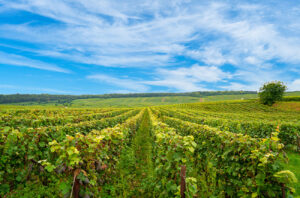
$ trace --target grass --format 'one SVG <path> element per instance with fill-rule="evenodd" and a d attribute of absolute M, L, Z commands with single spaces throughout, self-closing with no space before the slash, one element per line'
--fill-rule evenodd
<path fill-rule="evenodd" d="M 295 184 L 294 187 L 296 191 L 295 196 L 296 197 L 300 198 L 300 153 L 290 152 L 286 153 L 288 154 L 289 161 L 288 164 L 285 165 L 285 168 L 293 172 L 297 178 L 298 179 L 298 183 Z"/>
<path fill-rule="evenodd" d="M 299 111 L 300 113 L 300 102 L 279 102 L 275 104 L 274 103 L 274 107 L 282 110 L 297 111 Z"/>
<path fill-rule="evenodd" d="M 192 97 L 188 96 L 179 96 L 157 97 L 146 97 L 126 98 L 122 98 L 100 99 L 84 99 L 74 100 L 72 103 L 72 107 L 143 107 L 148 106 L 169 105 L 173 104 L 190 103 L 203 102 L 208 101 L 212 101 L 231 100 L 240 99 L 241 96 L 237 96 L 233 95 L 231 96 L 221 95 L 219 96 L 213 96 L 205 98 Z M 246 98 L 250 98 L 252 97 L 248 97 Z"/>
<path fill-rule="evenodd" d="M 254 99 L 258 98 L 257 94 L 245 94 L 243 95 L 220 95 L 212 96 L 208 96 L 204 98 L 204 101 L 215 101 L 232 100 L 237 100 L 250 99 Z"/>
<path fill-rule="evenodd" d="M 184 103 L 207 102 L 221 101 L 230 100 L 239 100 L 254 99 L 258 98 L 258 94 L 245 94 L 243 95 L 221 95 L 201 97 L 179 96 L 156 97 L 141 97 L 121 98 L 99 99 L 80 99 L 72 101 L 72 107 L 139 107 L 152 106 L 162 105 L 179 104 Z M 300 92 L 288 92 L 285 96 L 300 96 Z"/>
<path fill-rule="evenodd" d="M 123 152 L 120 157 L 120 168 L 121 178 L 117 180 L 121 183 L 122 188 L 121 193 L 122 197 L 151 197 L 152 192 L 149 188 L 153 177 L 153 161 L 152 163 L 153 156 L 152 152 L 153 150 L 152 146 L 153 142 L 153 137 L 151 133 L 151 126 L 148 109 L 144 114 L 140 124 L 139 128 L 134 135 L 132 140 L 132 144 L 127 148 Z"/>
<path fill-rule="evenodd" d="M 135 136 L 133 143 L 134 150 L 136 162 L 136 168 L 137 182 L 139 185 L 139 189 L 142 190 L 141 186 L 145 179 L 151 178 L 153 172 L 152 155 L 152 144 L 154 140 L 152 139 L 151 130 L 151 125 L 148 110 L 144 113 L 144 115 L 141 124 Z"/>
<path fill-rule="evenodd" d="M 33 109 L 54 109 L 52 108 L 63 109 L 67 107 L 64 106 L 55 106 L 50 104 L 46 105 L 43 106 L 38 104 L 30 105 L 24 105 L 26 106 L 21 105 L 18 103 L 14 104 L 6 105 L 0 105 L 0 111 L 3 110 L 16 110 Z"/>
<path fill-rule="evenodd" d="M 296 91 L 292 92 L 288 92 L 284 95 L 287 96 L 300 96 L 300 91 Z"/>
<path fill-rule="evenodd" d="M 171 96 L 167 97 L 139 97 L 121 98 L 99 99 L 82 99 L 74 100 L 72 103 L 72 107 L 141 107 L 148 106 L 163 105 L 176 104 L 185 103 L 200 102 L 201 100 L 202 99 L 196 97 L 182 96 Z"/>

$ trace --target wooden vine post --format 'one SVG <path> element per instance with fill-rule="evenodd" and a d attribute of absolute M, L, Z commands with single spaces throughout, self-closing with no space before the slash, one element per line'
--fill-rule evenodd
<path fill-rule="evenodd" d="M 281 191 L 282 189 L 282 198 L 286 198 L 286 196 L 285 185 L 284 184 L 280 184 L 282 185 Z"/>
<path fill-rule="evenodd" d="M 186 166 L 184 165 L 182 166 L 181 167 L 181 171 L 180 175 L 181 179 L 180 190 L 181 198 L 185 198 L 186 184 Z"/>
<path fill-rule="evenodd" d="M 79 178 L 78 180 L 76 177 L 73 191 L 74 195 L 74 198 L 79 198 L 80 187 Z"/>
<path fill-rule="evenodd" d="M 77 177 L 81 171 L 80 169 L 76 169 L 74 172 L 73 184 L 72 189 L 70 196 L 70 198 L 72 198 L 72 196 L 73 194 L 74 198 L 79 198 L 80 186 L 79 178 L 78 180 Z"/>

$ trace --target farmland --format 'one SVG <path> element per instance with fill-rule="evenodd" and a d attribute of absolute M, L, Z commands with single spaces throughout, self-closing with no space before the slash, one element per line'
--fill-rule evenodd
<path fill-rule="evenodd" d="M 120 94 L 116 98 L 109 96 L 106 98 L 101 98 L 94 95 L 89 96 L 97 98 L 77 99 L 68 99 L 67 102 L 62 103 L 57 100 L 54 100 L 50 98 L 42 100 L 43 99 L 38 98 L 38 95 L 31 98 L 30 99 L 40 100 L 40 102 L 30 101 L 32 102 L 20 102 L 10 103 L 11 105 L 26 106 L 42 106 L 46 107 L 50 106 L 66 106 L 78 108 L 99 107 L 99 108 L 108 107 L 141 107 L 163 105 L 179 104 L 186 103 L 209 102 L 229 100 L 238 100 L 257 99 L 259 95 L 251 93 L 246 93 L 232 92 L 230 95 L 226 92 L 207 92 L 214 95 L 208 95 L 193 93 L 187 93 L 179 94 L 175 96 L 165 94 L 165 96 L 161 96 L 160 97 L 161 93 L 157 93 L 158 96 L 147 96 L 152 94 L 145 94 L 141 98 L 138 93 L 136 98 L 129 94 Z M 292 97 L 296 97 L 300 96 L 300 91 L 296 91 L 292 92 L 285 92 L 285 98 L 288 99 Z M 14 100 L 16 96 L 11 96 L 10 100 Z M 3 103 L 4 101 L 3 99 L 2 104 L 9 104 L 7 103 Z"/>
<path fill-rule="evenodd" d="M 180 197 L 182 192 L 181 187 L 181 171 L 185 169 L 186 197 L 280 197 L 284 195 L 300 196 L 300 186 L 295 177 L 300 179 L 299 168 L 300 113 L 298 108 L 300 102 L 294 101 L 276 103 L 273 107 L 261 105 L 255 100 L 245 100 L 210 102 L 195 101 L 195 103 L 173 104 L 157 106 L 155 104 L 137 105 L 141 107 L 127 107 L 85 108 L 45 106 L 1 106 L 0 117 L 0 197 L 66 197 Z M 141 101 L 145 103 L 145 98 L 135 98 Z M 92 103 L 99 99 L 87 99 Z M 178 96 L 178 103 L 183 103 Z M 163 102 L 170 100 L 166 97 Z"/>

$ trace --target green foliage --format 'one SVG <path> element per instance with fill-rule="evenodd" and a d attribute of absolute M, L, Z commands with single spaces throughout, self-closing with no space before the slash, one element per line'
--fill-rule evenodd
<path fill-rule="evenodd" d="M 80 197 L 180 197 L 180 171 L 182 166 L 186 166 L 186 197 L 278 197 L 284 188 L 288 195 L 292 195 L 296 179 L 287 166 L 283 167 L 285 158 L 283 151 L 289 142 L 295 147 L 300 130 L 299 115 L 297 111 L 284 110 L 262 105 L 254 101 L 248 101 L 185 104 L 146 108 L 122 108 L 85 109 L 67 108 L 18 108 L 12 107 L 0 110 L 0 197 L 66 197 L 70 197 L 74 181 L 80 181 Z M 298 167 L 298 163 L 294 162 L 293 173 Z"/>
<path fill-rule="evenodd" d="M 203 124 L 218 128 L 218 129 L 228 131 L 235 133 L 247 134 L 248 135 L 255 138 L 263 138 L 270 137 L 272 133 L 277 127 L 280 132 L 279 136 L 282 142 L 286 145 L 290 144 L 296 146 L 297 144 L 297 134 L 300 134 L 300 124 L 291 122 L 282 122 L 282 120 L 276 122 L 272 121 L 262 121 L 256 112 L 254 115 L 257 118 L 251 118 L 251 122 L 244 114 L 238 116 L 236 120 L 232 115 L 224 114 L 219 114 L 205 115 L 205 118 L 201 113 L 200 115 L 191 110 L 181 109 L 171 110 L 173 109 L 165 109 L 161 108 L 159 114 L 177 118 L 183 120 L 188 121 L 199 124 Z M 266 114 L 263 114 L 265 120 L 266 118 Z M 272 117 L 272 119 L 276 119 L 276 117 Z M 215 117 L 217 116 L 222 118 Z M 242 118 L 245 117 L 245 119 Z"/>
<path fill-rule="evenodd" d="M 268 82 L 263 85 L 260 89 L 259 95 L 260 101 L 263 104 L 272 106 L 276 101 L 278 101 L 282 100 L 283 95 L 287 88 L 283 83 L 283 82 L 278 81 L 274 81 L 272 82 Z"/>
<path fill-rule="evenodd" d="M 294 187 L 296 191 L 295 195 L 298 195 L 299 197 L 300 193 L 300 171 L 299 167 L 300 161 L 300 157 L 299 153 L 292 152 L 288 151 L 287 154 L 289 159 L 287 163 L 284 163 L 284 169 L 287 169 L 293 172 L 297 178 L 298 182 L 293 184 L 292 187 Z M 298 196 L 294 196 L 296 197 Z"/>
<path fill-rule="evenodd" d="M 223 131 L 219 131 L 212 128 L 183 121 L 177 119 L 164 117 L 163 119 L 166 123 L 175 128 L 184 135 L 193 135 L 198 146 L 196 149 L 198 156 L 198 169 L 202 170 L 205 169 L 205 161 L 210 160 L 216 169 L 217 173 L 216 180 L 218 183 L 217 190 L 214 192 L 221 195 L 223 191 L 230 196 L 237 195 L 241 196 L 250 195 L 253 193 L 264 192 L 275 195 L 280 192 L 281 188 L 277 179 L 272 175 L 280 170 L 280 152 L 283 146 L 277 142 L 280 140 L 277 138 L 260 140 L 241 135 Z"/>
<path fill-rule="evenodd" d="M 193 156 L 195 149 L 197 145 L 195 141 L 193 136 L 182 136 L 177 133 L 174 129 L 161 122 L 151 113 L 151 117 L 153 128 L 153 132 L 155 137 L 154 152 L 156 157 L 155 160 L 155 180 L 153 181 L 154 185 L 154 193 L 157 193 L 157 196 L 162 197 L 176 197 L 180 196 L 180 171 L 182 166 L 186 166 L 187 172 L 187 186 L 186 197 L 193 197 L 197 192 L 197 181 L 194 175 L 195 175 L 193 163 L 194 163 Z"/>
<path fill-rule="evenodd" d="M 22 127 L 18 129 L 11 128 L 6 126 L 1 130 L 0 149 L 2 154 L 0 157 L 0 196 L 7 193 L 12 189 L 11 196 L 18 190 L 13 188 L 15 188 L 21 185 L 26 185 L 32 181 L 36 181 L 42 184 L 46 183 L 55 187 L 61 186 L 60 190 L 56 190 L 53 196 L 60 197 L 70 192 L 71 186 L 73 179 L 72 175 L 77 171 L 85 174 L 85 179 L 81 189 L 86 193 L 93 193 L 97 195 L 99 183 L 110 183 L 116 173 L 115 166 L 116 165 L 126 139 L 136 128 L 137 121 L 143 113 L 137 109 L 132 111 L 126 111 L 122 114 L 110 117 L 104 118 L 95 122 L 95 124 L 87 126 L 89 122 L 84 121 L 84 125 L 75 123 L 74 126 L 68 124 L 63 126 L 55 127 L 39 127 L 35 129 Z M 78 133 L 78 127 L 82 128 Z M 79 173 L 79 179 L 83 176 Z M 89 133 L 85 132 L 83 130 L 89 131 Z"/>
<path fill-rule="evenodd" d="M 52 184 L 48 185 L 43 185 L 42 183 L 38 182 L 29 182 L 24 185 L 19 185 L 15 191 L 15 192 L 10 194 L 6 194 L 5 198 L 21 198 L 19 197 L 26 198 L 34 198 L 32 197 L 39 198 L 45 198 L 43 197 L 51 198 L 55 198 L 59 196 L 60 196 L 57 192 L 61 190 L 57 187 L 58 186 Z M 0 188 L 0 190 L 2 192 L 1 190 Z"/>
<path fill-rule="evenodd" d="M 295 173 L 290 172 L 292 171 L 286 170 L 282 170 L 284 171 L 280 171 L 274 174 L 274 176 L 278 178 L 278 181 L 282 183 L 289 184 L 297 183 L 297 179 L 294 174 Z"/>

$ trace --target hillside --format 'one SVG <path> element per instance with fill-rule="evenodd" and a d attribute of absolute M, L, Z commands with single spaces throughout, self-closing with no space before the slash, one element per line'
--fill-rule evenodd
<path fill-rule="evenodd" d="M 55 103 L 60 104 L 69 103 L 74 100 L 79 99 L 86 99 L 97 98 L 101 99 L 120 98 L 125 98 L 148 97 L 157 97 L 176 96 L 180 96 L 201 97 L 221 95 L 235 95 L 254 94 L 257 92 L 253 91 L 198 91 L 196 92 L 173 93 L 133 93 L 119 94 L 115 94 L 89 95 L 63 95 L 41 94 L 16 94 L 6 95 L 0 94 L 0 104 L 21 103 Z"/>
<path fill-rule="evenodd" d="M 234 100 L 239 100 L 256 99 L 258 98 L 257 94 L 245 94 L 241 95 L 237 94 L 238 95 L 220 95 L 200 97 L 180 96 L 153 97 L 147 97 L 125 98 L 121 98 L 99 99 L 81 99 L 72 101 L 71 104 L 72 107 L 139 107 L 150 106 L 164 105 L 177 104 L 186 103 L 209 102 L 217 101 Z M 300 92 L 289 92 L 284 96 L 300 96 Z"/>
<path fill-rule="evenodd" d="M 250 93 L 246 92 L 192 92 L 188 93 L 160 93 L 138 94 L 123 94 L 101 95 L 72 96 L 54 95 L 29 95 L 24 98 L 22 94 L 15 98 L 15 95 L 8 95 L 5 101 L 11 97 L 17 100 L 30 100 L 25 102 L 8 103 L 4 102 L 4 104 L 18 105 L 29 106 L 61 106 L 84 107 L 134 107 L 155 106 L 160 105 L 179 104 L 184 103 L 207 102 L 215 101 L 234 100 L 239 100 L 254 99 L 258 98 L 257 94 Z M 288 97 L 293 96 L 300 96 L 300 91 L 296 92 L 288 92 L 284 95 Z M 57 101 L 57 97 L 62 98 Z M 0 105 L 1 103 L 1 96 L 0 98 Z M 51 99 L 47 98 L 50 97 Z"/>
<path fill-rule="evenodd" d="M 168 96 L 164 97 L 146 97 L 126 98 L 122 98 L 100 99 L 81 99 L 72 101 L 72 107 L 137 107 L 150 106 L 163 105 L 174 104 L 187 103 L 200 102 L 201 98 L 186 96 Z"/>

